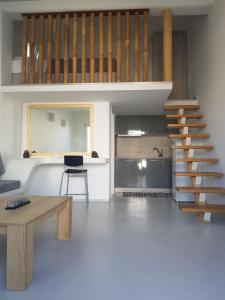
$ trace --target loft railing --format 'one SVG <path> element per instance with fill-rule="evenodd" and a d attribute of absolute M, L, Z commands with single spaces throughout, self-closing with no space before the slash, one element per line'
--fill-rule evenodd
<path fill-rule="evenodd" d="M 112 82 L 149 81 L 149 9 L 136 9 L 134 10 L 90 11 L 22 14 L 23 18 L 21 83 L 26 84 L 61 83 Z M 172 81 L 172 15 L 171 10 L 167 9 L 163 11 L 163 26 L 164 30 L 163 47 L 163 68 L 164 80 L 168 81 Z"/>

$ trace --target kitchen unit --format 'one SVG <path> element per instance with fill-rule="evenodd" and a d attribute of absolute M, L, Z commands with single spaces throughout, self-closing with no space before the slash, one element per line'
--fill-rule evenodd
<path fill-rule="evenodd" d="M 116 120 L 116 146 L 115 169 L 115 185 L 116 191 L 135 190 L 150 190 L 167 191 L 172 189 L 172 167 L 170 147 L 170 142 L 167 136 L 168 135 L 165 119 L 161 116 L 119 116 Z"/>

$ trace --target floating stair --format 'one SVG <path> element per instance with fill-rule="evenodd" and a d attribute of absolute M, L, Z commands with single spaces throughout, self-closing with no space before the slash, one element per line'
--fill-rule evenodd
<path fill-rule="evenodd" d="M 203 114 L 168 114 L 170 115 L 166 115 L 164 116 L 168 119 L 179 119 L 183 118 L 192 119 L 201 119 L 203 116 Z"/>
<path fill-rule="evenodd" d="M 176 172 L 175 175 L 177 176 L 194 177 L 222 177 L 224 174 L 221 172 Z"/>
<path fill-rule="evenodd" d="M 177 129 L 186 127 L 193 128 L 202 128 L 206 127 L 206 123 L 188 123 L 184 124 L 168 124 L 167 127 L 170 128 L 179 128 Z"/>
<path fill-rule="evenodd" d="M 209 134 L 189 134 L 191 133 L 187 134 L 182 134 L 182 133 L 180 134 L 169 134 L 169 138 L 177 138 L 175 139 L 182 138 L 196 138 L 200 139 L 205 138 L 209 138 Z"/>
<path fill-rule="evenodd" d="M 189 157 L 185 158 L 175 158 L 174 161 L 177 162 L 194 162 L 209 163 L 217 163 L 219 160 L 216 158 L 196 158 Z"/>
<path fill-rule="evenodd" d="M 225 205 L 221 205 L 205 204 L 192 203 L 181 203 L 178 205 L 181 211 L 186 212 L 203 213 L 207 213 L 205 212 L 212 213 L 225 213 Z"/>
<path fill-rule="evenodd" d="M 198 129 L 205 128 L 208 124 L 197 121 L 204 116 L 200 113 L 195 113 L 200 107 L 197 101 L 186 100 L 188 101 L 168 101 L 166 105 L 164 105 L 164 110 L 168 112 L 164 117 L 170 120 L 177 120 L 177 123 L 169 124 L 166 126 L 170 129 L 175 129 L 179 130 L 179 133 L 170 133 L 168 137 L 174 140 L 173 150 L 181 150 L 173 153 L 184 156 L 182 157 L 175 157 L 174 162 L 177 163 L 181 162 L 186 164 L 186 170 L 174 172 L 175 176 L 182 177 L 189 177 L 190 179 L 191 186 L 177 186 L 176 191 L 180 193 L 186 193 L 193 194 L 193 199 L 194 203 L 185 203 L 179 204 L 180 211 L 197 213 L 198 215 L 203 216 L 203 220 L 207 222 L 211 220 L 211 213 L 225 213 L 225 205 L 218 204 L 211 204 L 207 203 L 206 198 L 208 194 L 225 194 L 225 188 L 213 186 L 203 186 L 203 178 L 212 177 L 223 177 L 223 172 L 199 170 L 199 165 L 202 163 L 218 163 L 218 158 L 198 157 L 201 155 L 196 156 L 196 150 L 204 150 L 209 151 L 214 149 L 214 146 L 210 145 L 199 145 L 193 144 L 192 139 L 205 139 L 209 137 L 209 134 L 205 133 L 192 133 L 191 129 Z"/>
<path fill-rule="evenodd" d="M 176 146 L 178 145 L 174 145 L 170 148 L 175 149 L 179 149 L 188 150 L 192 149 L 199 150 L 213 150 L 214 148 L 214 146 L 208 145 L 210 146 L 204 145 L 182 145 L 178 146 L 180 145 Z"/>

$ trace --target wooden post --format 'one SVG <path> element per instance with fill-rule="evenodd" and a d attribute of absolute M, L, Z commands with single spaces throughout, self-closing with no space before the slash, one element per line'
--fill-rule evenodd
<path fill-rule="evenodd" d="M 163 12 L 163 80 L 166 81 L 172 81 L 172 13 L 171 9 L 165 9 Z"/>
<path fill-rule="evenodd" d="M 126 82 L 129 82 L 130 80 L 130 13 L 128 12 L 126 12 L 126 29 L 125 46 L 125 78 Z"/>
<path fill-rule="evenodd" d="M 64 83 L 68 83 L 69 81 L 69 25 L 70 19 L 69 14 L 66 14 L 65 17 L 65 23 L 64 40 Z"/>
<path fill-rule="evenodd" d="M 85 83 L 86 81 L 86 14 L 84 13 L 82 13 L 82 83 Z"/>
<path fill-rule="evenodd" d="M 23 19 L 23 23 L 22 40 L 22 56 L 21 77 L 21 81 L 23 84 L 26 83 L 26 67 L 27 49 L 27 20 L 28 20 L 27 16 L 24 16 Z"/>
<path fill-rule="evenodd" d="M 57 221 L 57 239 L 60 240 L 68 240 L 71 238 L 72 226 L 72 197 L 70 197 L 70 198 L 66 203 L 65 207 L 60 211 L 58 212 Z"/>
<path fill-rule="evenodd" d="M 61 39 L 61 15 L 59 14 L 57 14 L 56 19 L 56 30 L 55 47 L 55 83 L 59 83 L 60 81 L 60 57 Z"/>
<path fill-rule="evenodd" d="M 119 83 L 121 80 L 121 75 L 122 67 L 121 69 L 122 52 L 122 41 L 121 24 L 121 12 L 118 12 L 117 15 L 117 78 L 116 78 Z"/>
<path fill-rule="evenodd" d="M 134 21 L 134 81 L 139 81 L 139 12 L 135 12 Z"/>
<path fill-rule="evenodd" d="M 51 71 L 52 55 L 52 15 L 48 15 L 48 30 L 47 47 L 47 83 L 51 83 Z"/>
<path fill-rule="evenodd" d="M 99 82 L 103 82 L 104 78 L 104 68 L 103 70 L 104 64 L 104 26 L 104 16 L 102 12 L 100 12 L 99 17 Z"/>
<path fill-rule="evenodd" d="M 43 81 L 43 47 L 44 29 L 44 16 L 42 15 L 40 15 L 39 22 L 39 29 L 38 46 L 39 53 L 38 60 L 38 83 L 42 83 Z"/>
<path fill-rule="evenodd" d="M 95 26 L 94 28 L 95 17 L 94 13 L 91 13 L 90 20 L 90 82 L 95 82 Z"/>
<path fill-rule="evenodd" d="M 78 31 L 78 23 L 77 14 L 74 14 L 73 23 L 73 42 L 72 59 L 73 64 L 72 77 L 72 82 L 74 82 L 75 83 L 77 79 L 77 49 Z"/>
<path fill-rule="evenodd" d="M 34 47 L 35 43 L 35 17 L 33 14 L 31 17 L 31 21 L 30 38 L 30 71 L 29 82 L 30 84 L 34 83 L 35 63 Z"/>
<path fill-rule="evenodd" d="M 143 81 L 148 81 L 148 72 L 149 54 L 148 46 L 149 38 L 148 34 L 149 18 L 149 12 L 147 11 L 144 12 L 143 23 Z"/>
<path fill-rule="evenodd" d="M 109 12 L 108 15 L 108 82 L 112 82 L 112 12 Z"/>

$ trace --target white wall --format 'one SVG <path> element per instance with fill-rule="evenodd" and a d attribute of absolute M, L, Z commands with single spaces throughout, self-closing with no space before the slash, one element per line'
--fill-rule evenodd
<path fill-rule="evenodd" d="M 225 24 L 225 0 L 217 0 L 208 17 L 200 17 L 192 23 L 192 28 L 190 45 L 191 69 L 191 85 L 190 89 L 192 97 L 196 96 L 200 102 L 201 110 L 205 115 L 205 120 L 208 125 L 207 130 L 210 134 L 210 138 L 208 142 L 216 147 L 213 154 L 220 159 L 220 163 L 214 169 L 218 168 L 224 172 L 225 172 L 225 139 L 224 135 L 225 129 L 225 124 L 224 120 L 225 116 L 225 36 L 224 32 Z M 225 179 L 216 179 L 216 184 L 220 185 L 225 187 Z"/>

